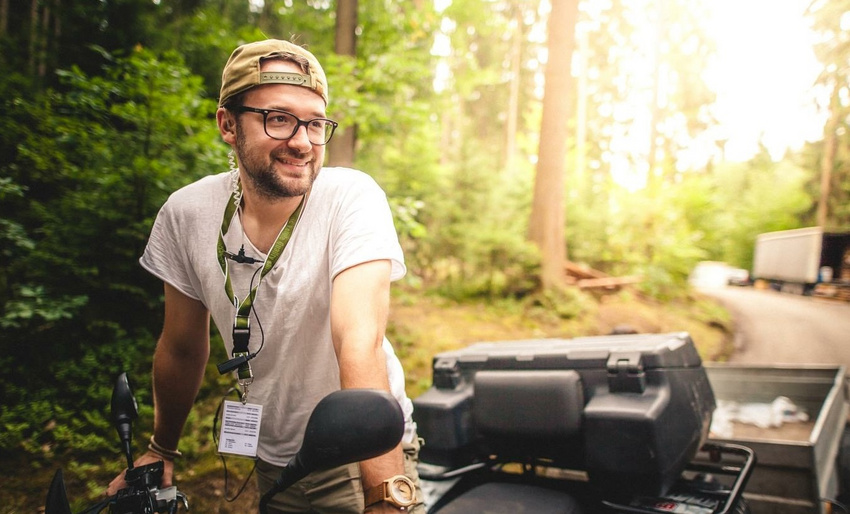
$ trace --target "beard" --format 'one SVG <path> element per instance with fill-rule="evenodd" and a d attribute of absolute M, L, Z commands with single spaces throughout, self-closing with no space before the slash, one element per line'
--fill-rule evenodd
<path fill-rule="evenodd" d="M 307 175 L 301 178 L 286 178 L 280 175 L 275 169 L 275 164 L 279 158 L 284 160 L 288 157 L 298 161 L 303 161 L 311 157 L 311 154 L 302 154 L 285 148 L 276 150 L 265 159 L 258 150 L 250 148 L 241 126 L 237 123 L 236 132 L 236 154 L 241 168 L 245 175 L 251 183 L 255 192 L 259 195 L 269 200 L 276 200 L 302 196 L 308 192 L 319 172 L 320 164 L 315 160 L 309 161 L 306 167 Z"/>

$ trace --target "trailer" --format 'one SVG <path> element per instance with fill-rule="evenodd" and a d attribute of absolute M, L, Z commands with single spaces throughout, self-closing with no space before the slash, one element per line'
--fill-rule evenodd
<path fill-rule="evenodd" d="M 753 271 L 753 279 L 758 284 L 765 284 L 771 288 L 785 292 L 809 295 L 815 293 L 824 296 L 834 296 L 844 299 L 850 299 L 850 232 L 824 232 L 820 226 L 765 233 L 757 236 L 754 250 Z"/>
<path fill-rule="evenodd" d="M 848 495 L 848 441 L 847 430 L 848 406 L 845 367 L 840 365 L 758 366 L 721 363 L 705 363 L 707 374 L 719 406 L 728 401 L 743 404 L 769 404 L 777 398 L 786 398 L 809 415 L 806 421 L 775 426 L 759 426 L 736 422 L 733 433 L 722 437 L 712 434 L 710 440 L 743 445 L 754 450 L 757 462 L 744 494 L 753 514 L 827 514 L 833 512 L 832 503 Z"/>

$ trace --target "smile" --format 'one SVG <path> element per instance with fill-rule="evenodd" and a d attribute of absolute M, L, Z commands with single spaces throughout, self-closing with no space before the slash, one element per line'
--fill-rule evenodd
<path fill-rule="evenodd" d="M 300 167 L 305 167 L 308 165 L 310 161 L 294 161 L 289 159 L 283 158 L 278 158 L 277 161 L 285 165 Z"/>

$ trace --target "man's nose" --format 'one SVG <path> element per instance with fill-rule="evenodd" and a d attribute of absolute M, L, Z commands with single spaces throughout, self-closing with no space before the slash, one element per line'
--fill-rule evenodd
<path fill-rule="evenodd" d="M 295 133 L 288 141 L 290 146 L 294 148 L 298 148 L 303 149 L 306 151 L 312 148 L 312 144 L 309 139 L 306 126 L 301 125 L 296 129 Z"/>

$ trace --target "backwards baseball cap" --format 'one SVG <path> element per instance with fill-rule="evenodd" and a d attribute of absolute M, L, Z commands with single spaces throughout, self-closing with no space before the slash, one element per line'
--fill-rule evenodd
<path fill-rule="evenodd" d="M 284 40 L 270 39 L 241 45 L 234 50 L 223 69 L 219 106 L 223 106 L 233 96 L 263 84 L 286 84 L 302 86 L 313 90 L 322 97 L 327 106 L 328 100 L 328 90 L 326 76 L 316 57 L 304 48 Z M 300 56 L 308 62 L 306 73 L 284 72 L 261 72 L 261 63 L 266 59 L 284 56 L 287 54 Z"/>

